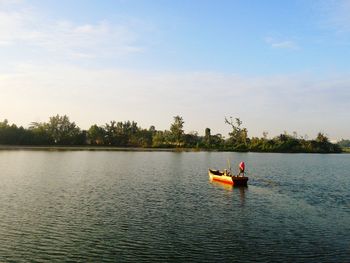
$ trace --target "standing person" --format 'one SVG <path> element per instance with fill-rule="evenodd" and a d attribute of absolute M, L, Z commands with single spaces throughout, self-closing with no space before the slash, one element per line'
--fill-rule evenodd
<path fill-rule="evenodd" d="M 238 176 L 242 175 L 243 176 L 244 176 L 245 168 L 245 164 L 242 160 L 242 162 L 240 162 L 239 167 L 239 171 Z"/>

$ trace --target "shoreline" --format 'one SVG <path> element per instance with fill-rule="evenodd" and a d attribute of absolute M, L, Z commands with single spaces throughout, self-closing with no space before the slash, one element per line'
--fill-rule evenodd
<path fill-rule="evenodd" d="M 5 150 L 36 150 L 41 151 L 39 150 L 48 151 L 121 151 L 144 152 L 197 152 L 212 151 L 214 152 L 219 150 L 210 150 L 190 148 L 150 148 L 130 147 L 126 147 L 104 146 L 35 146 L 13 145 L 0 145 L 0 151 Z"/>
<path fill-rule="evenodd" d="M 39 151 L 104 151 L 137 152 L 233 152 L 242 153 L 244 152 L 226 150 L 214 149 L 208 149 L 186 148 L 152 148 L 130 147 L 126 147 L 104 146 L 51 146 L 53 145 L 47 146 L 37 146 L 15 145 L 0 145 L 0 151 L 10 150 L 14 151 L 18 150 Z M 269 153 L 292 154 L 350 154 L 350 151 L 344 151 L 340 153 L 320 153 L 300 152 L 253 152 L 255 153 Z M 250 151 L 248 151 L 244 153 L 254 153 Z"/>

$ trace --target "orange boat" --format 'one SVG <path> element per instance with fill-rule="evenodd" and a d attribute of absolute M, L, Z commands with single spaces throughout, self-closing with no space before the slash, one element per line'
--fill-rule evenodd
<path fill-rule="evenodd" d="M 226 174 L 222 171 L 209 169 L 208 173 L 210 178 L 210 180 L 217 181 L 229 184 L 235 186 L 247 186 L 248 177 L 245 176 L 225 175 Z"/>

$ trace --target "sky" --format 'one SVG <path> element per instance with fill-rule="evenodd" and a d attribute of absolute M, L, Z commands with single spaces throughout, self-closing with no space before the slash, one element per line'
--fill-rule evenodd
<path fill-rule="evenodd" d="M 326 1 L 292 0 L 288 1 L 268 0 L 231 1 L 183 0 L 172 1 L 156 0 L 0 0 L 0 120 L 7 119 L 12 123 L 26 127 L 32 122 L 47 122 L 50 116 L 67 114 L 80 128 L 87 129 L 93 124 L 102 125 L 112 120 L 120 121 L 133 120 L 145 129 L 153 125 L 159 130 L 169 129 L 175 115 L 180 115 L 185 120 L 185 132 L 198 131 L 201 135 L 208 126 L 213 134 L 220 133 L 226 137 L 231 128 L 224 122 L 224 117 L 239 117 L 248 131 L 248 137 L 261 136 L 266 130 L 270 137 L 286 132 L 312 139 L 320 132 L 326 133 L 332 141 L 350 137 L 350 0 Z"/>

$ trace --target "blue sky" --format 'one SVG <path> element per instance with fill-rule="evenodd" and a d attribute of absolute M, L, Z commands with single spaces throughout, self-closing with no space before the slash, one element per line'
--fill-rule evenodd
<path fill-rule="evenodd" d="M 95 123 L 101 125 L 111 120 L 135 120 L 144 128 L 154 124 L 157 129 L 168 129 L 174 115 L 184 116 L 186 132 L 195 130 L 202 134 L 206 127 L 210 127 L 213 133 L 222 133 L 226 136 L 229 129 L 224 123 L 224 116 L 240 117 L 247 128 L 250 136 L 261 136 L 263 131 L 268 131 L 271 137 L 285 131 L 313 138 L 320 130 L 333 139 L 349 138 L 350 60 L 350 0 L 331 1 L 165 1 L 125 0 L 115 1 L 69 0 L 53 1 L 0 0 L 0 119 L 8 118 L 10 122 L 26 126 L 32 121 L 46 121 L 48 117 L 57 114 L 66 114 L 81 127 L 86 128 Z"/>

